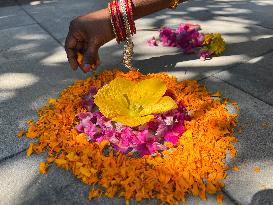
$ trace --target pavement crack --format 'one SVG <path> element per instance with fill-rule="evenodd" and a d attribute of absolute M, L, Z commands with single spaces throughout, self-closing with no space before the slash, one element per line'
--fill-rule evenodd
<path fill-rule="evenodd" d="M 24 149 L 16 153 L 5 157 L 1 159 L 0 160 L 0 164 L 4 163 L 6 161 L 15 157 L 19 155 L 27 150 L 27 148 Z"/>
<path fill-rule="evenodd" d="M 223 189 L 222 190 L 223 194 L 228 198 L 229 198 L 230 201 L 235 205 L 236 204 L 240 204 L 239 201 L 235 200 L 227 190 Z"/>
<path fill-rule="evenodd" d="M 24 8 L 20 2 L 17 1 L 19 0 L 15 0 L 15 1 L 20 8 L 35 22 L 37 22 L 35 23 L 39 26 L 50 36 L 62 47 L 64 47 L 61 41 L 58 39 L 45 27 L 33 16 Z"/>
<path fill-rule="evenodd" d="M 256 96 L 240 87 L 237 86 L 227 81 L 215 76 L 213 76 L 213 77 L 218 79 L 224 82 L 230 86 L 231 86 L 239 90 L 240 90 L 245 93 L 251 96 L 256 99 L 257 99 L 266 104 L 272 107 L 273 107 L 273 103 L 266 102 L 266 101 Z"/>
<path fill-rule="evenodd" d="M 28 26 L 36 25 L 38 23 L 28 23 L 30 24 L 25 24 L 11 27 L 7 28 L 0 29 L 0 31 L 3 31 L 11 29 L 15 29 Z"/>

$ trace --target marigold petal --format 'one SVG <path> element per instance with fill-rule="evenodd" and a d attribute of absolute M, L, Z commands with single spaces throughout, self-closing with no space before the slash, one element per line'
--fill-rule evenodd
<path fill-rule="evenodd" d="M 218 194 L 217 197 L 217 203 L 219 204 L 223 204 L 224 196 L 223 194 Z"/>
<path fill-rule="evenodd" d="M 41 174 L 45 174 L 47 170 L 47 164 L 45 162 L 41 162 L 39 168 L 39 170 Z"/>
<path fill-rule="evenodd" d="M 91 173 L 89 169 L 85 167 L 80 167 L 80 172 L 84 175 L 88 177 L 92 176 L 91 175 Z"/>
<path fill-rule="evenodd" d="M 33 145 L 35 144 L 31 143 L 30 144 L 28 148 L 26 154 L 27 152 L 27 156 L 31 156 L 31 155 L 33 152 Z"/>
<path fill-rule="evenodd" d="M 25 130 L 22 130 L 17 133 L 17 137 L 20 138 L 27 133 L 26 132 Z"/>

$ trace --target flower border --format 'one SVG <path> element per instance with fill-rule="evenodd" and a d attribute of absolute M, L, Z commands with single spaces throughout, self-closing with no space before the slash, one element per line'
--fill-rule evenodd
<path fill-rule="evenodd" d="M 61 92 L 60 99 L 49 99 L 49 103 L 39 111 L 39 117 L 38 122 L 28 121 L 29 127 L 26 135 L 30 138 L 38 138 L 38 143 L 31 143 L 27 151 L 29 157 L 34 151 L 37 155 L 46 151 L 48 155 L 45 162 L 40 163 L 40 172 L 45 174 L 48 167 L 55 164 L 59 167 L 70 171 L 84 183 L 97 186 L 90 189 L 89 199 L 104 195 L 111 198 L 115 196 L 125 197 L 127 204 L 131 198 L 138 200 L 156 198 L 166 203 L 176 204 L 180 201 L 185 201 L 187 192 L 206 200 L 206 193 L 214 194 L 220 191 L 224 185 L 223 180 L 226 176 L 227 166 L 224 161 L 228 152 L 233 157 L 237 154 L 233 143 L 237 141 L 234 135 L 234 130 L 237 120 L 237 115 L 231 114 L 225 109 L 227 102 L 213 99 L 206 89 L 193 80 L 179 82 L 176 78 L 163 73 L 144 75 L 137 71 L 132 71 L 125 73 L 119 70 L 113 70 L 104 72 L 84 80 L 79 80 Z M 81 105 L 83 96 L 88 92 L 91 86 L 99 88 L 117 77 L 124 77 L 131 80 L 140 80 L 155 77 L 165 82 L 168 88 L 175 96 L 177 100 L 182 100 L 192 117 L 191 121 L 185 122 L 186 131 L 180 138 L 176 148 L 169 144 L 169 149 L 164 151 L 160 154 L 138 158 L 126 156 L 118 152 L 103 153 L 104 147 L 110 142 L 104 141 L 97 143 L 90 143 L 84 134 L 79 134 L 75 128 L 78 123 L 77 113 L 86 111 Z"/>

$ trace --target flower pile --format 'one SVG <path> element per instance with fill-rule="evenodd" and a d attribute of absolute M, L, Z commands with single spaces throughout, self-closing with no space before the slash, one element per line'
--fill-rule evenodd
<path fill-rule="evenodd" d="M 202 33 L 200 25 L 196 24 L 180 24 L 178 28 L 174 29 L 169 27 L 164 27 L 160 29 L 159 33 L 159 39 L 163 46 L 170 47 L 178 47 L 186 54 L 194 53 L 197 48 L 200 49 L 198 55 L 201 60 L 206 60 L 210 58 L 215 55 L 219 55 L 223 53 L 225 49 L 225 42 L 222 37 L 220 33 L 212 33 L 206 34 Z M 155 47 L 159 45 L 155 37 L 152 37 L 152 39 L 148 40 L 147 43 L 150 47 Z"/>
<path fill-rule="evenodd" d="M 178 107 L 169 111 L 155 115 L 153 119 L 146 124 L 133 127 L 116 122 L 104 116 L 99 110 L 94 101 L 94 96 L 97 92 L 97 88 L 91 87 L 89 94 L 83 97 L 82 105 L 86 108 L 87 112 L 83 112 L 79 114 L 80 123 L 75 127 L 79 132 L 84 133 L 88 136 L 88 140 L 92 142 L 101 142 L 104 140 L 109 141 L 113 149 L 125 154 L 141 156 L 153 154 L 157 151 L 161 151 L 166 149 L 165 142 L 169 142 L 176 145 L 180 136 L 184 133 L 185 129 L 184 124 L 184 120 L 190 120 L 190 118 L 187 114 L 186 110 L 181 101 L 177 105 Z M 115 90 L 121 97 L 122 91 L 124 92 L 127 90 Z M 134 122 L 140 122 L 134 116 L 133 118 Z M 117 81 L 119 78 L 110 83 L 109 86 Z M 152 87 L 153 89 L 157 89 L 157 87 Z M 103 103 L 107 105 L 104 99 Z M 113 100 L 110 102 L 116 104 Z M 167 109 L 166 105 L 163 109 Z M 127 122 L 132 123 L 128 119 Z M 107 93 L 109 95 L 109 89 Z"/>
<path fill-rule="evenodd" d="M 163 73 L 144 75 L 137 71 L 132 71 L 125 73 L 118 70 L 113 71 L 106 71 L 94 77 L 77 81 L 63 91 L 58 99 L 50 99 L 48 104 L 39 111 L 39 119 L 35 122 L 30 120 L 26 136 L 31 139 L 36 138 L 37 143 L 31 143 L 27 151 L 28 157 L 33 153 L 39 154 L 47 151 L 47 159 L 40 164 L 40 171 L 43 175 L 51 165 L 55 165 L 71 172 L 84 183 L 91 185 L 89 199 L 102 196 L 113 197 L 124 197 L 128 204 L 130 198 L 139 201 L 143 199 L 158 199 L 165 203 L 178 205 L 178 201 L 185 201 L 188 193 L 206 200 L 206 193 L 217 194 L 217 201 L 222 203 L 223 195 L 219 193 L 224 185 L 223 181 L 226 176 L 227 167 L 225 163 L 226 154 L 230 154 L 233 158 L 236 154 L 234 130 L 237 116 L 230 113 L 225 109 L 227 102 L 214 99 L 205 89 L 195 81 L 190 80 L 179 82 L 176 78 Z M 135 83 L 151 79 L 160 79 L 166 86 L 166 92 L 159 98 L 169 97 L 177 102 L 175 108 L 162 112 L 153 114 L 154 118 L 148 122 L 134 127 L 124 125 L 120 126 L 102 115 L 103 110 L 96 110 L 102 106 L 96 104 L 96 97 L 103 87 L 111 84 L 113 80 L 119 78 L 127 79 Z M 138 136 L 139 144 L 128 144 L 123 142 L 122 134 L 128 135 L 134 137 Z M 135 149 L 142 155 L 137 157 L 131 155 L 126 149 Z M 165 143 L 153 138 L 157 131 Z M 159 143 L 164 149 L 160 150 L 153 146 L 153 142 Z M 115 127 L 116 134 L 111 133 L 112 127 Z M 134 102 L 131 98 L 127 96 L 130 102 Z M 186 114 L 190 112 L 190 120 Z M 20 136 L 26 132 L 19 132 Z M 127 116 L 126 111 L 122 116 Z M 112 140 L 113 135 L 117 140 Z M 149 112 L 146 116 L 154 112 Z M 110 132 L 109 136 L 106 130 Z M 144 128 L 140 129 L 143 124 Z"/>

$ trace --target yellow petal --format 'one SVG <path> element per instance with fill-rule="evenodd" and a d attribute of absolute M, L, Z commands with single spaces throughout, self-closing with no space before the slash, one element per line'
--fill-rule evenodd
<path fill-rule="evenodd" d="M 168 96 L 163 96 L 156 104 L 148 105 L 150 106 L 145 106 L 144 108 L 140 113 L 141 116 L 149 114 L 154 114 L 161 113 L 177 108 L 177 104 L 176 103 L 172 98 Z"/>
<path fill-rule="evenodd" d="M 84 167 L 81 167 L 80 170 L 81 173 L 86 176 L 89 177 L 91 176 L 91 173 L 88 168 Z"/>
<path fill-rule="evenodd" d="M 30 142 L 29 148 L 27 150 L 27 156 L 31 156 L 31 155 L 33 151 L 33 145 L 35 144 L 31 143 Z"/>
<path fill-rule="evenodd" d="M 25 130 L 22 130 L 17 133 L 17 137 L 20 138 L 27 133 L 26 132 Z"/>
<path fill-rule="evenodd" d="M 57 165 L 63 165 L 67 163 L 67 161 L 63 159 L 56 159 L 55 162 Z"/>
<path fill-rule="evenodd" d="M 47 164 L 45 162 L 41 162 L 39 168 L 39 170 L 41 174 L 45 174 L 47 170 Z"/>
<path fill-rule="evenodd" d="M 115 121 L 131 127 L 136 127 L 134 126 L 142 125 L 148 122 L 154 118 L 154 116 L 152 115 L 148 115 L 146 116 L 142 116 L 144 117 L 138 116 L 134 117 L 122 116 L 118 116 L 112 119 Z"/>
<path fill-rule="evenodd" d="M 132 81 L 122 78 L 118 77 L 112 81 L 108 84 L 102 87 L 95 96 L 94 100 L 96 105 L 98 106 L 100 111 L 102 112 L 104 116 L 110 118 L 114 117 L 118 115 L 126 115 L 128 112 L 128 102 L 125 97 L 132 89 L 135 83 Z"/>
<path fill-rule="evenodd" d="M 129 95 L 129 99 L 132 103 L 133 104 L 139 104 L 143 106 L 148 105 L 150 105 L 157 102 L 165 93 L 167 89 L 166 85 L 159 79 L 155 78 L 151 78 L 151 79 L 142 80 L 136 84 L 135 85 L 132 91 Z"/>

